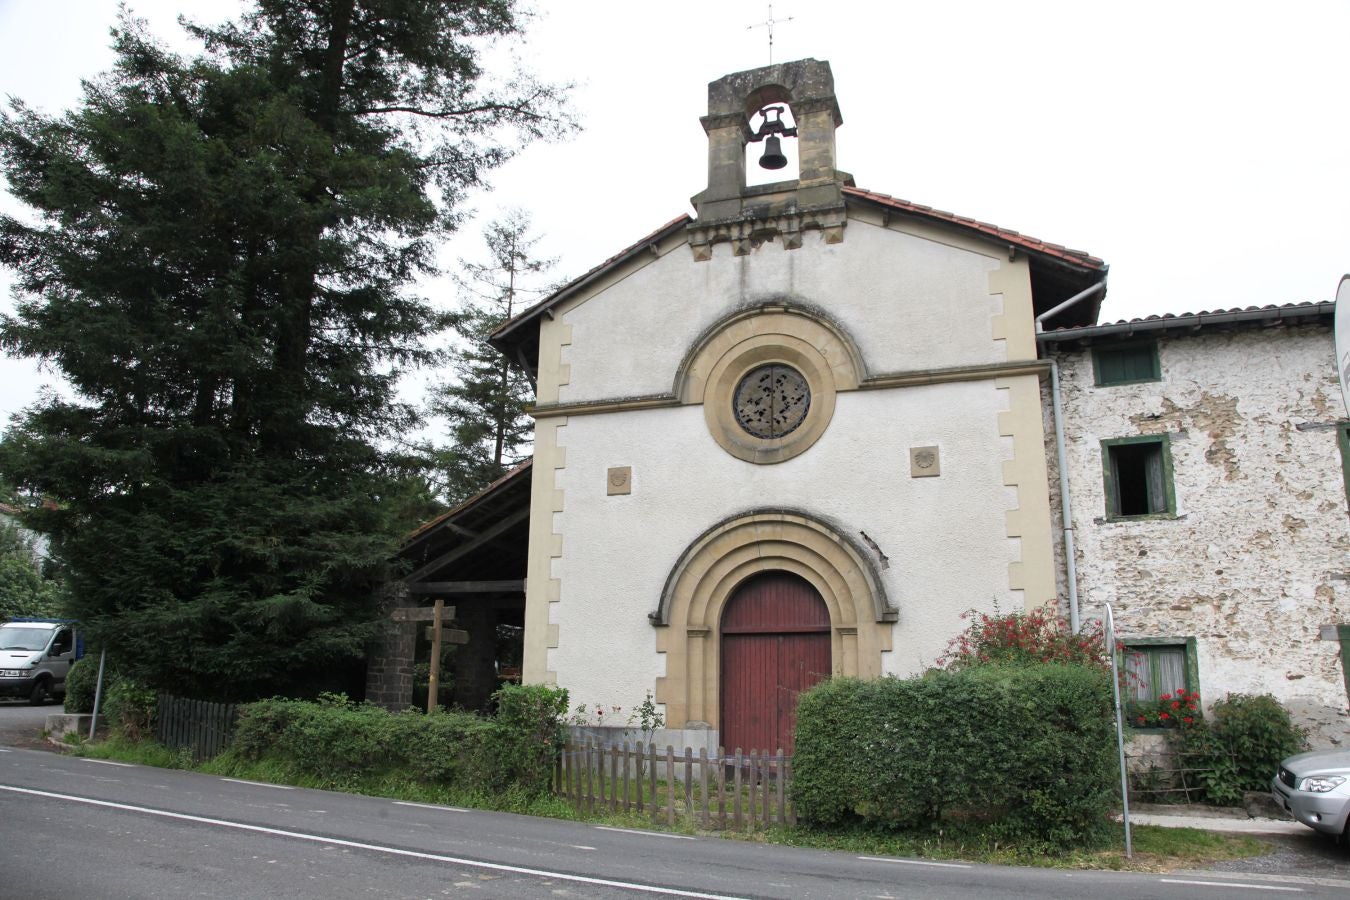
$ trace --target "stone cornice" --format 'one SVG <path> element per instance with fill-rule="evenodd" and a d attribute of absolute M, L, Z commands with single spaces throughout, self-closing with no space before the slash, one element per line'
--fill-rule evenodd
<path fill-rule="evenodd" d="M 540 404 L 527 408 L 526 412 L 536 419 L 559 416 L 568 416 L 648 409 L 666 408 L 680 406 L 680 401 L 672 394 L 664 394 L 617 398 L 610 398 L 572 403 Z"/>
<path fill-rule="evenodd" d="M 1046 378 L 1050 370 L 1050 362 L 1043 360 L 1026 360 L 1026 361 L 952 367 L 911 372 L 885 373 L 869 376 L 859 386 L 859 390 L 878 389 L 979 380 L 1031 374 Z"/>
<path fill-rule="evenodd" d="M 982 380 L 1024 375 L 1048 376 L 1050 365 L 1046 360 L 1028 360 L 1019 362 L 998 363 L 894 373 L 884 373 L 867 377 L 859 383 L 857 390 L 870 390 Z M 531 407 L 526 412 L 537 419 L 650 409 L 674 408 L 683 405 L 677 396 L 670 393 L 632 397 L 610 398 L 572 403 L 541 404 Z"/>
<path fill-rule="evenodd" d="M 696 261 L 706 261 L 711 258 L 713 244 L 730 241 L 736 256 L 748 255 L 761 242 L 778 236 L 786 249 L 799 249 L 802 245 L 802 232 L 817 228 L 824 233 L 826 243 L 840 243 L 847 220 L 846 208 L 840 204 L 816 209 L 798 209 L 770 215 L 744 215 L 736 218 L 712 221 L 695 220 L 686 227 L 690 246 Z"/>

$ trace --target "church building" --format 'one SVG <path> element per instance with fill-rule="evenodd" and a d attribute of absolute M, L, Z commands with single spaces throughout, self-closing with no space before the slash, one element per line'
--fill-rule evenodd
<path fill-rule="evenodd" d="M 826 676 L 916 675 L 932 665 L 966 623 L 962 614 L 1053 607 L 1075 621 L 1095 619 L 1113 602 L 1147 695 L 1189 682 L 1210 700 L 1226 689 L 1207 674 L 1257 672 L 1231 688 L 1299 695 L 1332 732 L 1345 730 L 1345 695 L 1338 641 L 1321 641 L 1321 626 L 1347 621 L 1347 526 L 1327 303 L 1280 308 L 1240 320 L 1231 315 L 1112 330 L 1097 323 L 1108 271 L 1103 260 L 1009 230 L 859 188 L 835 160 L 835 131 L 843 122 L 829 64 L 811 58 L 728 75 L 708 85 L 708 186 L 693 198 L 694 215 L 676 218 L 501 327 L 492 342 L 536 382 L 534 461 L 416 536 L 415 578 L 450 584 L 467 558 L 452 527 L 469 513 L 512 525 L 521 539 L 494 583 L 511 589 L 490 601 L 524 623 L 523 681 L 566 686 L 573 702 L 631 711 L 651 693 L 675 745 L 791 750 L 797 694 Z M 746 165 L 784 166 L 784 143 L 795 140 L 798 171 L 777 183 L 748 185 Z M 1248 442 L 1248 426 L 1275 418 L 1287 442 Z M 1244 398 L 1239 377 L 1258 368 L 1261 396 Z M 1258 599 L 1269 578 L 1285 578 L 1277 602 Z M 1233 651 L 1274 668 L 1222 663 Z M 1253 521 L 1238 541 L 1229 533 L 1243 516 Z M 1280 475 L 1268 453 L 1298 471 Z M 1064 497 L 1077 527 L 1064 528 Z"/>

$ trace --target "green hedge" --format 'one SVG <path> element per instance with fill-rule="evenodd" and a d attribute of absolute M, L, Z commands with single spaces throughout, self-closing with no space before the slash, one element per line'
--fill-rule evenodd
<path fill-rule="evenodd" d="M 802 695 L 798 709 L 793 790 L 798 815 L 809 824 L 830 825 L 858 821 L 879 826 L 909 828 L 961 824 L 976 826 L 997 838 L 1058 848 L 1095 842 L 1105 836 L 1115 796 L 1116 762 L 1109 676 L 1091 668 L 1069 665 L 984 666 L 958 671 L 933 671 L 914 679 L 830 679 Z"/>
<path fill-rule="evenodd" d="M 492 720 L 468 713 L 441 711 L 425 715 L 414 710 L 394 714 L 373 705 L 352 703 L 340 695 L 323 695 L 318 702 L 273 699 L 243 706 L 230 750 L 248 760 L 271 759 L 327 784 L 338 785 L 351 778 L 401 773 L 428 784 L 441 784 L 489 794 L 515 789 L 531 796 L 547 793 L 554 759 L 561 745 L 560 714 L 567 706 L 567 692 L 538 686 L 507 686 L 495 695 L 500 712 Z"/>
<path fill-rule="evenodd" d="M 64 704 L 64 712 L 74 714 L 87 714 L 93 711 L 99 663 L 97 656 L 85 656 L 72 665 L 66 676 Z M 105 688 L 107 687 L 108 675 L 105 671 Z"/>
<path fill-rule="evenodd" d="M 1246 791 L 1268 791 L 1270 779 L 1283 758 L 1307 749 L 1307 731 L 1292 722 L 1286 709 L 1271 695 L 1232 694 L 1214 703 L 1207 718 L 1172 734 L 1188 765 L 1195 769 L 1208 802 L 1223 805 L 1239 805 Z"/>

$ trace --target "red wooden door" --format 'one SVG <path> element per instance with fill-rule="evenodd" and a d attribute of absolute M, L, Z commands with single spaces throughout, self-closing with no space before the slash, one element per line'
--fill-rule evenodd
<path fill-rule="evenodd" d="M 739 587 L 724 609 L 721 625 L 721 744 L 728 750 L 760 750 L 792 752 L 798 694 L 829 676 L 831 665 L 829 610 L 815 589 L 804 579 L 786 572 L 769 572 L 752 577 Z"/>

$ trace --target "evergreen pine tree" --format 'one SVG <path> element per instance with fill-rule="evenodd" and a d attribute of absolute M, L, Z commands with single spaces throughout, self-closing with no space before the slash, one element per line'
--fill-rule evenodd
<path fill-rule="evenodd" d="M 88 86 L 81 106 L 60 117 L 46 117 L 16 102 L 0 121 L 0 160 L 12 191 L 39 221 L 0 216 L 0 262 L 17 270 L 21 300 L 15 315 L 0 322 L 0 344 L 12 354 L 37 358 L 61 371 L 75 396 L 46 399 L 25 414 L 0 442 L 0 473 L 26 491 L 58 501 L 24 520 L 47 534 L 69 580 L 72 611 L 126 668 L 152 685 L 202 697 L 245 698 L 321 685 L 332 669 L 360 655 L 374 625 L 376 588 L 389 577 L 390 552 L 404 525 L 389 508 L 408 508 L 402 470 L 386 449 L 416 418 L 393 394 L 401 370 L 435 359 L 425 340 L 448 322 L 408 288 L 430 269 L 434 242 L 454 228 L 463 195 L 518 145 L 565 129 L 556 89 L 519 80 L 493 89 L 480 61 L 487 44 L 519 33 L 513 0 L 258 0 L 242 19 L 217 28 L 187 26 L 206 52 L 189 59 L 166 52 L 129 19 L 115 31 L 116 68 Z"/>
<path fill-rule="evenodd" d="M 437 387 L 430 405 L 432 413 L 448 420 L 451 444 L 433 451 L 447 499 L 452 503 L 464 500 L 528 457 L 533 425 L 525 410 L 534 393 L 525 375 L 487 342 L 488 337 L 509 318 L 549 290 L 538 281 L 557 261 L 533 255 L 539 238 L 530 236 L 530 220 L 523 211 L 515 210 L 484 228 L 488 259 L 484 264 L 461 261 L 457 278 L 464 304 L 453 326 L 463 344 L 453 352 L 455 380 Z"/>
<path fill-rule="evenodd" d="M 60 582 L 46 575 L 34 540 L 13 523 L 0 516 L 0 622 L 12 616 L 51 616 L 61 613 L 64 598 Z"/>

